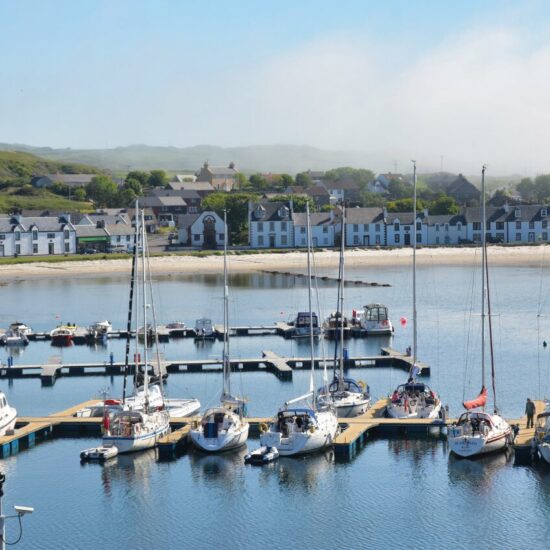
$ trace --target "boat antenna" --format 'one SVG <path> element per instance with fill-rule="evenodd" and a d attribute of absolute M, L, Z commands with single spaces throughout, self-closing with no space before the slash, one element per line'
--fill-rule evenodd
<path fill-rule="evenodd" d="M 316 405 L 316 401 L 314 383 L 314 346 L 313 323 L 312 317 L 313 315 L 312 306 L 311 261 L 312 244 L 311 239 L 310 215 L 309 208 L 309 202 L 306 202 L 306 219 L 307 241 L 307 266 L 308 288 L 309 321 L 310 356 L 311 363 L 310 382 L 310 392 L 312 392 L 313 398 L 313 409 Z"/>
<path fill-rule="evenodd" d="M 410 378 L 414 374 L 417 360 L 417 316 L 416 293 L 416 259 L 417 237 L 416 223 L 417 213 L 417 172 L 416 161 L 412 159 L 413 167 L 413 237 L 412 241 L 413 247 L 413 338 L 412 361 L 411 369 L 409 375 Z"/>
<path fill-rule="evenodd" d="M 485 193 L 485 176 L 486 166 L 483 165 L 482 170 L 481 193 L 481 235 L 482 257 L 482 264 L 481 275 L 482 283 L 481 287 L 482 292 L 481 301 L 481 349 L 482 383 L 482 391 L 485 387 L 485 322 L 486 278 L 485 272 L 486 260 L 486 216 Z M 483 406 L 484 411 L 485 406 Z"/>
<path fill-rule="evenodd" d="M 134 247 L 133 252 L 130 284 L 129 303 L 128 308 L 127 327 L 125 353 L 124 375 L 122 404 L 124 405 L 125 403 L 127 387 L 127 380 L 129 369 L 129 359 L 131 343 L 132 316 L 133 308 L 133 302 L 136 270 L 139 226 L 137 218 L 138 208 L 138 202 L 136 199 L 135 213 L 134 217 L 135 221 L 136 229 L 134 233 Z"/>
<path fill-rule="evenodd" d="M 229 300 L 228 283 L 227 258 L 227 237 L 228 233 L 227 228 L 227 210 L 224 208 L 224 254 L 223 258 L 224 276 L 224 294 L 223 331 L 223 387 L 224 395 L 231 395 L 230 378 L 229 349 L 229 328 L 228 324 L 229 310 L 228 304 Z"/>
<path fill-rule="evenodd" d="M 147 315 L 147 297 L 146 274 L 146 239 L 144 217 L 144 211 L 142 208 L 141 213 L 142 261 L 142 283 L 143 305 L 143 325 L 144 333 L 143 338 L 144 346 L 144 385 L 145 407 L 145 412 L 148 412 L 149 405 L 148 392 L 148 359 L 147 348 L 148 344 Z"/>
<path fill-rule="evenodd" d="M 339 333 L 340 343 L 339 370 L 338 391 L 344 391 L 344 257 L 346 233 L 346 206 L 344 201 L 342 204 L 342 227 L 341 236 L 339 282 L 340 292 L 340 301 L 338 306 L 340 317 L 338 321 L 338 311 L 336 322 L 340 322 L 340 329 Z"/>

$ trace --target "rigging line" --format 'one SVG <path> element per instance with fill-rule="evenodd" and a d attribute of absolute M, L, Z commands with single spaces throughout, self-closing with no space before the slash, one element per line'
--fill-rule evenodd
<path fill-rule="evenodd" d="M 314 279 L 317 308 L 319 315 L 319 320 L 324 319 L 324 313 L 322 308 L 320 299 L 319 295 L 319 291 L 316 260 L 315 254 L 313 254 L 312 259 Z M 325 385 L 325 393 L 328 393 L 328 386 L 327 371 L 325 343 L 323 336 L 321 333 L 320 349 L 321 353 L 321 358 L 323 370 L 323 381 Z"/>
<path fill-rule="evenodd" d="M 148 240 L 145 238 L 145 254 L 148 282 L 151 305 L 152 317 L 152 325 L 154 337 L 155 354 L 156 354 L 158 370 L 159 384 L 162 402 L 164 403 L 164 393 L 161 360 L 159 348 L 158 326 L 157 321 L 155 304 L 153 292 L 152 279 L 152 275 L 150 261 Z"/>
<path fill-rule="evenodd" d="M 468 366 L 472 360 L 469 355 L 472 354 L 470 342 L 472 333 L 472 323 L 474 304 L 475 282 L 477 280 L 475 267 L 477 264 L 477 249 L 474 250 L 474 269 L 472 269 L 472 275 L 470 289 L 470 311 L 464 313 L 464 320 L 466 337 L 465 344 L 465 353 L 464 351 L 465 362 L 463 388 L 463 401 L 465 401 L 466 382 L 470 383 L 471 381 L 468 377 Z"/>
<path fill-rule="evenodd" d="M 492 382 L 493 398 L 494 411 L 496 415 L 498 409 L 497 406 L 496 385 L 495 378 L 495 359 L 494 354 L 493 331 L 492 312 L 490 295 L 489 274 L 487 252 L 485 254 L 485 276 L 486 282 L 487 304 L 489 338 Z"/>
<path fill-rule="evenodd" d="M 440 355 L 440 337 L 439 308 L 438 306 L 439 302 L 437 293 L 437 289 L 435 273 L 434 264 L 434 258 L 433 253 L 430 257 L 431 261 L 432 284 L 433 294 L 435 299 L 435 303 L 436 337 L 436 367 L 437 365 L 436 374 L 436 384 L 439 385 L 439 377 Z"/>
<path fill-rule="evenodd" d="M 542 311 L 542 299 L 543 277 L 544 273 L 543 269 L 544 265 L 545 247 L 543 249 L 540 266 L 539 289 L 538 307 L 537 322 L 537 361 L 538 383 L 538 396 L 541 397 L 541 373 L 540 350 L 541 345 L 540 332 L 540 319 Z"/>

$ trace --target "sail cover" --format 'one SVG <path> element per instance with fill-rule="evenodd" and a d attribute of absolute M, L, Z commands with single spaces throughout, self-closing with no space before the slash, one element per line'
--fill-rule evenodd
<path fill-rule="evenodd" d="M 474 408 L 479 407 L 485 406 L 487 399 L 487 389 L 483 386 L 477 398 L 469 401 L 465 401 L 463 404 L 464 407 L 469 410 Z"/>

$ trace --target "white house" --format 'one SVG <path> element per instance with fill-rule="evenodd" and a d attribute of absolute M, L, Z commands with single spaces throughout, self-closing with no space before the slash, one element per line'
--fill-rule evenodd
<path fill-rule="evenodd" d="M 0 218 L 0 256 L 20 256 L 72 254 L 76 252 L 76 234 L 74 226 L 70 223 L 70 215 L 55 217 L 30 217 L 24 218 L 18 214 L 8 217 Z"/>
<path fill-rule="evenodd" d="M 336 227 L 334 210 L 326 213 L 310 213 L 310 217 L 311 239 L 313 247 L 327 247 L 334 246 L 335 240 L 335 231 Z M 305 213 L 293 213 L 294 239 L 294 247 L 307 247 L 307 222 Z"/>
<path fill-rule="evenodd" d="M 178 240 L 180 245 L 187 246 L 205 248 L 216 248 L 223 247 L 226 233 L 226 228 L 223 219 L 216 213 L 212 211 L 206 211 L 199 214 L 192 214 L 180 215 L 178 218 Z"/>
<path fill-rule="evenodd" d="M 294 247 L 294 231 L 292 201 L 288 203 L 280 202 L 271 202 L 249 203 L 249 243 L 252 248 L 277 248 Z"/>
<path fill-rule="evenodd" d="M 385 219 L 386 213 L 384 209 L 376 207 L 369 207 L 365 208 L 350 208 L 346 209 L 346 246 L 379 246 L 385 244 Z M 341 230 L 338 226 L 338 234 Z"/>

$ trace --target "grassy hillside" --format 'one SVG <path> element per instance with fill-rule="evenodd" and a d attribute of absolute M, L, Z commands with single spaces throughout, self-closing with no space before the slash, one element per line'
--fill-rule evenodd
<path fill-rule="evenodd" d="M 88 202 L 82 202 L 74 201 L 52 193 L 44 189 L 35 189 L 29 186 L 22 187 L 9 187 L 5 188 L 0 191 L 0 212 L 7 213 L 16 209 L 47 210 L 72 212 L 70 211 L 88 212 L 93 210 L 92 205 Z"/>
<path fill-rule="evenodd" d="M 27 152 L 11 151 L 4 151 L 0 150 L 0 180 L 8 181 L 12 179 L 30 179 L 34 174 L 55 173 L 99 173 L 97 169 L 84 164 L 50 160 L 44 159 Z"/>

